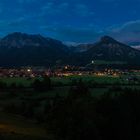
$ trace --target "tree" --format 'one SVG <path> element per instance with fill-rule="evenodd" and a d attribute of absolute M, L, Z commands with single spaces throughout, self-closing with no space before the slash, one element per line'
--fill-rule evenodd
<path fill-rule="evenodd" d="M 50 90 L 51 88 L 51 79 L 50 78 L 45 76 L 44 78 L 43 76 L 43 80 L 36 79 L 33 83 L 33 86 L 34 90 L 43 92 L 46 91 Z"/>

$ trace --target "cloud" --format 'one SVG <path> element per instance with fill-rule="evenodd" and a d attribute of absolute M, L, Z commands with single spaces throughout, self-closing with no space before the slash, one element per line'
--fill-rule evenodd
<path fill-rule="evenodd" d="M 122 18 L 120 14 L 122 14 L 121 10 L 116 12 L 117 17 L 112 13 L 110 13 L 114 16 L 105 17 L 106 14 L 109 15 L 111 14 L 107 11 L 103 16 L 102 13 L 103 11 L 108 9 L 111 8 L 115 11 L 113 5 L 114 3 L 125 4 L 127 3 L 120 0 L 98 0 L 98 2 L 94 2 L 91 0 L 87 1 L 81 0 L 58 0 L 60 1 L 54 0 L 16 0 L 12 1 L 6 0 L 1 0 L 0 7 L 0 13 L 1 17 L 0 22 L 0 27 L 1 33 L 6 34 L 7 32 L 20 31 L 30 33 L 30 32 L 41 33 L 54 38 L 66 41 L 83 42 L 94 42 L 103 35 L 109 35 L 119 40 L 127 43 L 132 42 L 140 42 L 140 20 L 132 21 L 120 25 L 116 25 L 113 27 L 105 27 L 118 22 L 127 21 L 129 16 L 132 19 L 131 15 Z M 100 3 L 107 5 L 107 9 L 106 6 L 102 8 Z M 130 14 L 133 12 L 131 8 L 130 10 Z M 134 12 L 138 13 L 136 8 Z M 140 0 L 134 0 L 135 2 L 138 1 L 140 2 Z M 100 29 L 104 30 L 101 33 Z M 98 11 L 101 7 L 102 10 Z M 130 0 L 127 1 L 130 2 Z M 124 5 L 123 8 L 124 11 Z M 123 0 L 126 1 L 128 0 Z M 99 3 L 99 8 L 98 6 Z"/>
<path fill-rule="evenodd" d="M 115 27 L 108 29 L 107 33 L 121 41 L 128 43 L 131 42 L 137 42 L 139 41 L 140 43 L 140 20 L 135 20 L 137 21 L 131 21 L 119 26 L 120 27 Z"/>
<path fill-rule="evenodd" d="M 101 36 L 108 35 L 122 42 L 130 44 L 131 43 L 136 42 L 140 42 L 140 20 L 135 20 L 137 21 L 132 21 L 125 23 L 121 25 L 118 25 L 113 27 L 109 27 L 105 29 L 101 30 L 97 30 L 97 28 L 93 25 L 95 24 L 90 25 L 90 24 L 85 27 L 78 27 L 68 26 L 60 27 L 60 25 L 56 23 L 49 26 L 42 26 L 42 30 L 43 30 L 49 33 L 56 38 L 60 39 L 60 40 L 76 42 L 84 42 L 82 43 L 90 42 L 94 42 L 98 40 Z"/>
<path fill-rule="evenodd" d="M 65 41 L 80 42 L 86 43 L 87 42 L 94 42 L 98 40 L 101 36 L 108 35 L 122 42 L 130 44 L 130 43 L 139 42 L 140 42 L 140 20 L 135 20 L 137 21 L 133 21 L 127 22 L 121 25 L 118 25 L 114 27 L 109 27 L 103 30 L 94 30 L 97 28 L 94 28 L 94 23 L 91 27 L 90 24 L 86 27 L 71 27 L 73 26 L 58 27 L 58 25 L 54 25 L 46 27 L 44 25 L 44 29 L 49 32 L 53 33 L 53 35 L 57 38 Z"/>

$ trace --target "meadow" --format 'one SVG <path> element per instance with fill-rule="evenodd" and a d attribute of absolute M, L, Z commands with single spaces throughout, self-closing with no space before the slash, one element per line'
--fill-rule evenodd
<path fill-rule="evenodd" d="M 78 75 L 73 75 L 75 76 L 71 76 L 57 77 L 53 77 L 51 78 L 52 82 L 52 84 L 57 85 L 61 84 L 65 86 L 70 86 L 72 81 L 81 79 L 85 82 L 96 82 L 100 84 L 113 84 L 117 82 L 119 82 L 123 84 L 127 84 L 128 83 L 126 79 L 127 79 L 128 76 L 122 76 L 120 79 L 120 76 L 115 76 L 107 75 L 103 76 L 89 75 L 82 75 L 84 76 Z M 9 85 L 13 83 L 16 83 L 18 85 L 22 84 L 23 85 L 26 87 L 29 87 L 31 83 L 35 80 L 35 78 L 29 79 L 31 78 L 23 78 L 17 77 L 19 78 L 0 78 L 0 81 L 3 82 L 7 83 Z M 37 78 L 40 79 L 42 78 Z M 122 78 L 124 79 L 121 79 Z"/>

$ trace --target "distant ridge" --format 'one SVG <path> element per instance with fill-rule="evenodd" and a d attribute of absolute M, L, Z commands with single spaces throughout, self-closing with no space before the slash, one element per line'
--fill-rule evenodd
<path fill-rule="evenodd" d="M 140 65 L 140 51 L 135 49 L 116 40 L 108 36 L 103 36 L 99 41 L 95 43 L 85 44 L 81 44 L 73 47 L 72 46 L 70 47 L 62 43 L 61 41 L 39 35 L 31 35 L 23 33 L 17 32 L 16 32 L 6 36 L 0 40 L 0 66 L 47 66 L 45 67 L 53 66 L 68 65 L 66 64 L 75 65 L 79 65 L 84 66 L 84 65 L 89 63 L 93 60 L 114 61 L 126 62 L 131 65 L 135 65 L 136 64 Z"/>

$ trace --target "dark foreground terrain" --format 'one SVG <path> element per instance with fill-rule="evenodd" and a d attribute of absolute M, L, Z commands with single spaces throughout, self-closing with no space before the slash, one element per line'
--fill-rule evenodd
<path fill-rule="evenodd" d="M 73 77 L 53 78 L 44 77 L 40 79 L 2 78 L 0 84 L 0 140 L 29 140 L 27 139 L 34 140 L 88 140 L 86 139 L 101 140 L 109 139 L 116 140 L 139 140 L 140 138 L 140 83 L 139 76 L 137 80 L 132 80 L 128 81 L 127 78 L 107 76 L 106 77 L 86 76 L 77 76 Z"/>

